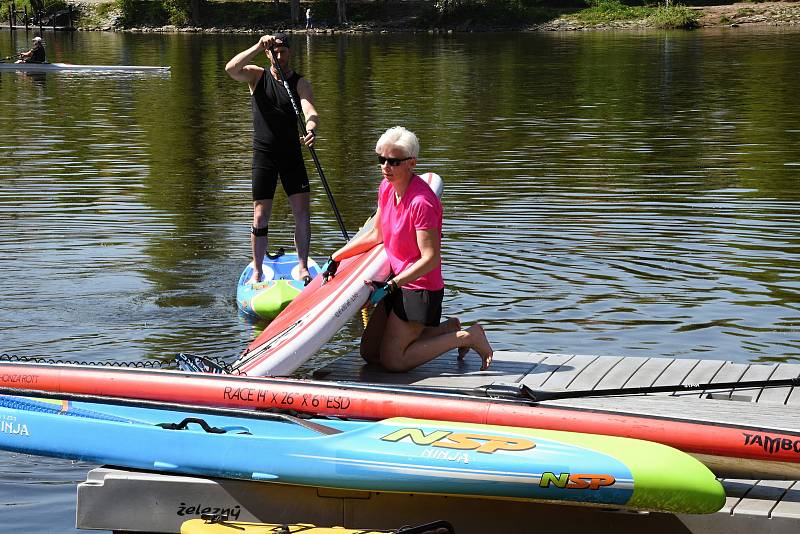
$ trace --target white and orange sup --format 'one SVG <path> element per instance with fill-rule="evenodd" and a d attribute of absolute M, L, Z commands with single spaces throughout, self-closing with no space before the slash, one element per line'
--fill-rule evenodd
<path fill-rule="evenodd" d="M 370 289 L 363 281 L 368 280 L 387 280 L 390 270 L 383 245 L 378 245 L 363 253 L 344 260 L 340 264 L 335 277 L 322 285 L 322 277 L 316 277 L 265 329 L 245 350 L 233 366 L 234 371 L 252 376 L 280 376 L 289 375 L 316 353 L 343 325 L 363 307 L 369 297 Z M 441 179 L 436 173 L 426 173 L 420 176 L 440 198 L 444 187 Z M 372 229 L 375 221 L 372 216 L 353 239 Z"/>

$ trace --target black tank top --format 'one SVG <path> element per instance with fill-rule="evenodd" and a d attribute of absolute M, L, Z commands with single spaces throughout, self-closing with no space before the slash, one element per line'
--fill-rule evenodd
<path fill-rule="evenodd" d="M 265 69 L 251 96 L 253 115 L 254 141 L 254 148 L 272 151 L 278 150 L 299 149 L 299 133 L 296 114 L 283 84 L 274 78 L 269 71 Z M 287 81 L 296 103 L 300 107 L 300 100 L 297 90 L 298 81 L 302 76 L 294 71 Z"/>
<path fill-rule="evenodd" d="M 44 63 L 46 60 L 45 49 L 41 46 L 37 46 L 39 47 L 34 48 L 31 56 L 28 61 L 30 63 Z"/>

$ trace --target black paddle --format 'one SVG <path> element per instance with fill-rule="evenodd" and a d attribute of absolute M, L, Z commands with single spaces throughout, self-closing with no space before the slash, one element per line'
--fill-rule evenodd
<path fill-rule="evenodd" d="M 755 380 L 747 381 L 649 386 L 628 387 L 590 390 L 568 390 L 558 391 L 536 390 L 524 384 L 495 384 L 470 388 L 403 385 L 381 386 L 386 389 L 405 390 L 410 392 L 435 393 L 483 397 L 497 399 L 530 402 L 537 402 L 551 400 L 594 397 L 640 395 L 653 393 L 682 392 L 704 390 L 746 389 L 755 388 L 794 387 L 800 386 L 800 377 L 795 378 Z M 365 384 L 347 384 L 356 386 Z"/>
<path fill-rule="evenodd" d="M 349 242 L 349 236 L 337 207 L 332 193 L 325 177 L 315 150 L 312 145 L 308 147 L 323 185 L 332 207 L 343 236 Z M 284 73 L 275 53 L 274 46 L 270 46 L 270 51 L 273 61 L 282 83 L 286 90 L 297 117 L 300 129 L 304 137 L 308 134 L 303 120 L 301 111 L 293 95 Z"/>

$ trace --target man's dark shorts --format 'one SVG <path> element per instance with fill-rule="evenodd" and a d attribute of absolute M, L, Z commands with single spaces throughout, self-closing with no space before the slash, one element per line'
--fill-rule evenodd
<path fill-rule="evenodd" d="M 431 327 L 439 326 L 441 320 L 444 289 L 436 291 L 422 290 L 413 290 L 400 288 L 393 292 L 384 299 L 384 308 L 387 314 L 392 310 L 402 321 L 419 323 Z"/>
<path fill-rule="evenodd" d="M 254 148 L 252 167 L 252 197 L 254 201 L 259 200 L 274 199 L 278 176 L 288 197 L 299 193 L 306 193 L 310 192 L 309 178 L 300 152 L 285 154 L 278 154 Z"/>

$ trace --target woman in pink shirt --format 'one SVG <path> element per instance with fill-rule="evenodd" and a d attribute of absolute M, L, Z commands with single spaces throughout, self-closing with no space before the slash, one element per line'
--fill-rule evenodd
<path fill-rule="evenodd" d="M 373 286 L 372 302 L 377 304 L 362 337 L 361 354 L 369 362 L 379 363 L 389 371 L 400 372 L 412 369 L 458 347 L 459 358 L 463 358 L 471 347 L 482 359 L 482 370 L 487 369 L 491 363 L 493 351 L 480 324 L 475 324 L 464 330 L 456 317 L 440 323 L 444 290 L 441 266 L 442 206 L 437 196 L 414 171 L 420 146 L 415 133 L 398 126 L 386 131 L 377 142 L 376 148 L 383 178 L 379 188 L 376 223 L 372 230 L 333 253 L 322 276 L 333 276 L 339 261 L 366 251 L 383 242 L 393 274 L 388 282 L 364 281 Z"/>

